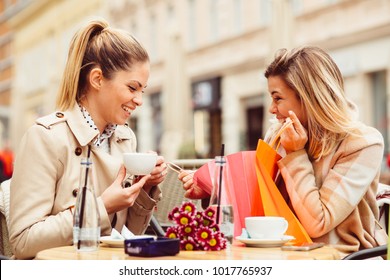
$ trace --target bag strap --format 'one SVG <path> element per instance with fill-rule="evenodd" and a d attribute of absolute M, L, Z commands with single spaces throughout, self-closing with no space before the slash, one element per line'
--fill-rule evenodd
<path fill-rule="evenodd" d="M 269 145 L 273 148 L 277 151 L 278 151 L 280 144 L 281 141 L 280 137 L 281 135 L 285 130 L 286 129 L 293 124 L 291 120 L 289 119 L 288 119 L 279 130 Z"/>

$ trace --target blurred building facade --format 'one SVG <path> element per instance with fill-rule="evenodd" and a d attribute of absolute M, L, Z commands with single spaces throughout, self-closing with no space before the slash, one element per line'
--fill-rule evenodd
<path fill-rule="evenodd" d="M 36 118 L 49 113 L 55 109 L 55 103 L 59 85 L 66 60 L 71 38 L 77 29 L 90 18 L 101 17 L 107 17 L 107 1 L 99 0 L 88 0 L 84 1 L 72 0 L 33 0 L 20 12 L 7 21 L 13 33 L 12 45 L 13 65 L 14 69 L 10 110 L 10 135 L 12 148 L 16 150 L 23 134 L 34 122 Z"/>
<path fill-rule="evenodd" d="M 362 121 L 378 128 L 384 136 L 387 146 L 389 142 L 390 50 L 390 0 L 188 0 L 87 0 L 83 1 L 69 0 L 37 0 L 11 21 L 14 35 L 15 76 L 12 91 L 11 138 L 15 148 L 24 132 L 37 116 L 51 112 L 54 108 L 55 97 L 65 61 L 70 38 L 78 25 L 93 16 L 105 16 L 113 26 L 129 30 L 146 46 L 151 58 L 151 73 L 142 108 L 135 111 L 130 123 L 138 135 L 139 151 L 156 150 L 162 153 L 168 160 L 180 157 L 213 157 L 220 153 L 221 144 L 225 143 L 225 153 L 256 148 L 257 140 L 263 136 L 269 122 L 268 107 L 270 100 L 263 72 L 276 50 L 282 47 L 289 48 L 305 44 L 316 45 L 326 49 L 337 62 L 345 78 L 346 94 L 358 105 Z"/>
<path fill-rule="evenodd" d="M 1 149 L 8 145 L 10 126 L 10 115 L 11 95 L 11 91 L 13 75 L 13 64 L 14 58 L 12 48 L 13 33 L 9 26 L 9 20 L 14 17 L 17 13 L 25 8 L 28 4 L 29 0 L 20 0 L 6 1 L 2 0 L 0 3 L 0 149 Z"/>
<path fill-rule="evenodd" d="M 151 54 L 152 70 L 148 90 L 150 102 L 145 102 L 146 108 L 139 111 L 138 122 L 150 122 L 151 115 L 154 122 L 149 131 L 142 130 L 147 125 L 139 127 L 139 134 L 153 136 L 155 148 L 161 150 L 168 158 L 177 156 L 179 152 L 171 153 L 172 143 L 180 147 L 179 141 L 173 142 L 172 134 L 178 136 L 189 127 L 197 157 L 212 157 L 219 154 L 221 143 L 225 143 L 226 152 L 230 153 L 240 150 L 255 149 L 258 138 L 262 137 L 268 125 L 268 112 L 269 96 L 263 72 L 276 50 L 282 47 L 289 48 L 305 44 L 317 45 L 327 50 L 337 62 L 345 78 L 346 93 L 360 108 L 361 120 L 380 129 L 388 145 L 389 134 L 390 54 L 390 1 L 386 0 L 229 0 L 116 0 L 116 5 L 110 5 L 110 17 L 113 24 L 130 30 L 145 44 Z M 166 65 L 178 59 L 179 54 L 170 52 L 173 40 L 180 41 L 184 50 L 184 67 L 174 78 Z M 163 121 L 167 112 L 178 111 L 183 112 L 187 115 L 176 115 L 175 120 L 189 116 L 189 120 L 176 127 L 176 134 L 169 133 L 170 124 Z M 168 81 L 172 83 L 176 80 L 188 81 L 187 86 L 173 88 L 181 92 L 172 92 L 164 85 Z M 178 104 L 173 98 L 179 94 L 186 94 L 191 102 Z M 183 147 L 192 146 L 185 143 L 180 143 Z M 149 111 L 144 116 L 142 110 Z"/>

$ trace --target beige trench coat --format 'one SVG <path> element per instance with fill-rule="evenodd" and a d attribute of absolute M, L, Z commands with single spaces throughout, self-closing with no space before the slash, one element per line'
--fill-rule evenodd
<path fill-rule="evenodd" d="M 71 111 L 57 112 L 37 120 L 35 125 L 28 130 L 22 140 L 16 155 L 13 175 L 11 183 L 10 212 L 10 240 L 15 257 L 19 259 L 33 258 L 38 251 L 48 248 L 73 244 L 73 215 L 71 209 L 75 204 L 79 184 L 80 168 L 80 159 L 87 156 L 87 146 L 98 135 L 98 131 L 90 128 L 83 117 L 77 104 Z M 91 151 L 95 188 L 95 192 L 97 196 L 101 221 L 101 236 L 110 235 L 113 215 L 108 215 L 101 199 L 100 195 L 115 179 L 122 163 L 122 153 L 136 151 L 136 138 L 131 129 L 126 126 L 118 126 L 109 140 L 111 150 L 109 154 L 93 146 Z M 156 186 L 149 195 L 142 190 L 133 207 L 118 212 L 115 228 L 120 231 L 125 224 L 134 234 L 142 234 L 148 225 L 153 210 L 161 195 L 160 189 Z"/>

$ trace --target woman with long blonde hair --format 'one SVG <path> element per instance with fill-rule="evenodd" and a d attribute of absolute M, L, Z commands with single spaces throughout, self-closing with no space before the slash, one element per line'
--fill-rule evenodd
<path fill-rule="evenodd" d="M 380 245 L 386 237 L 384 231 L 377 225 L 378 211 L 376 196 L 384 149 L 383 138 L 379 131 L 358 121 L 356 106 L 345 97 L 342 74 L 330 55 L 320 48 L 311 46 L 305 46 L 289 50 L 282 49 L 278 52 L 274 60 L 266 69 L 265 76 L 268 80 L 268 88 L 272 101 L 269 111 L 281 123 L 291 121 L 293 125 L 287 126 L 280 138 L 281 148 L 278 152 L 284 157 L 277 163 L 290 201 L 291 207 L 310 236 L 315 241 L 333 245 L 342 252 L 347 253 Z M 265 139 L 271 139 L 273 134 L 271 128 Z"/>
<path fill-rule="evenodd" d="M 377 222 L 379 209 L 376 203 L 376 196 L 384 149 L 383 138 L 379 131 L 358 121 L 356 106 L 345 97 L 342 74 L 330 55 L 319 47 L 306 46 L 289 50 L 283 49 L 278 51 L 273 62 L 265 69 L 265 76 L 268 81 L 268 88 L 272 101 L 268 112 L 275 115 L 276 121 L 267 132 L 264 138 L 269 143 L 274 142 L 276 136 L 280 138 L 279 154 L 283 157 L 277 162 L 280 172 L 278 187 L 313 241 L 326 243 L 335 247 L 344 255 L 361 249 L 374 247 L 386 243 L 387 235 Z M 188 198 L 206 198 L 210 195 L 193 183 L 192 175 L 185 171 L 179 174 Z"/>
<path fill-rule="evenodd" d="M 153 211 L 161 195 L 161 191 L 157 185 L 164 180 L 166 165 L 163 157 L 159 156 L 155 167 L 151 174 L 143 177 L 137 182 L 126 182 L 129 180 L 122 162 L 123 152 L 136 152 L 136 139 L 132 130 L 127 126 L 126 122 L 136 108 L 142 105 L 143 93 L 149 77 L 149 57 L 144 47 L 130 34 L 122 30 L 112 28 L 103 19 L 90 22 L 78 31 L 72 39 L 57 102 L 57 111 L 41 118 L 27 131 L 22 140 L 16 156 L 14 171 L 11 183 L 10 222 L 10 240 L 15 257 L 22 259 L 32 258 L 41 250 L 57 246 L 72 245 L 73 213 L 80 180 L 80 159 L 87 156 L 88 147 L 96 180 L 94 185 L 99 207 L 101 235 L 110 235 L 113 228 L 119 231 L 125 226 L 137 235 L 143 233 L 148 225 Z M 129 189 L 121 187 L 126 183 L 134 183 Z"/>

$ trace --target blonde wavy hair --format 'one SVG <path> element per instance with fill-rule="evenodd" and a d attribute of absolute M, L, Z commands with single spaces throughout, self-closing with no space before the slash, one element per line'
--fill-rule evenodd
<path fill-rule="evenodd" d="M 130 70 L 133 64 L 140 62 L 148 62 L 149 58 L 148 54 L 144 47 L 130 34 L 123 30 L 111 28 L 105 20 L 96 20 L 91 22 L 77 32 L 72 39 L 65 68 L 60 86 L 56 105 L 59 110 L 66 110 L 73 107 L 83 96 L 88 85 L 88 73 L 95 67 L 100 67 L 105 78 L 110 79 L 115 72 L 122 70 Z"/>
<path fill-rule="evenodd" d="M 355 134 L 359 124 L 354 118 L 353 105 L 345 96 L 343 77 L 337 65 L 327 53 L 319 47 L 309 46 L 304 46 L 290 50 L 282 49 L 277 52 L 274 60 L 267 68 L 264 75 L 267 78 L 271 76 L 277 76 L 283 79 L 286 84 L 295 92 L 308 116 L 308 143 L 306 147 L 309 156 L 313 159 L 318 160 L 332 152 L 339 144 L 344 139 L 351 134 Z"/>

